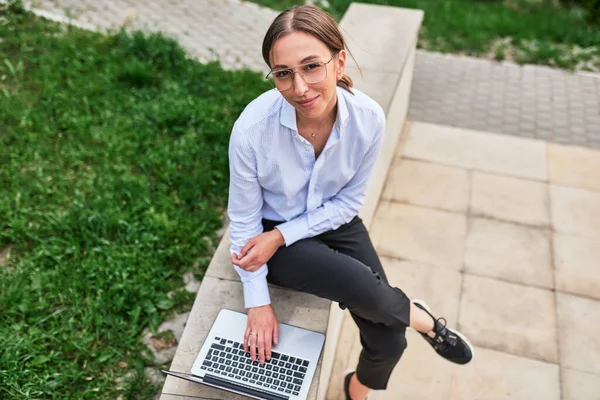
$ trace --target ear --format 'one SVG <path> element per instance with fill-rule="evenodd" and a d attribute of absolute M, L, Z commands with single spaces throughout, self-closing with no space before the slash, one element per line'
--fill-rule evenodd
<path fill-rule="evenodd" d="M 337 74 L 336 79 L 339 80 L 343 77 L 346 65 L 347 54 L 345 50 L 342 50 L 338 53 L 337 58 Z"/>

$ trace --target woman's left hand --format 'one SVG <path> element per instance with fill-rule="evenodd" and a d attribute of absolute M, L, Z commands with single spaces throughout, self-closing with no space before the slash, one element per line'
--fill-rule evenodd
<path fill-rule="evenodd" d="M 240 250 L 240 254 L 234 253 L 232 256 L 232 263 L 246 271 L 253 272 L 259 269 L 264 264 L 274 255 L 278 248 L 284 245 L 285 241 L 281 233 L 278 229 L 273 229 L 272 231 L 266 232 L 254 237 L 248 241 L 244 247 Z"/>

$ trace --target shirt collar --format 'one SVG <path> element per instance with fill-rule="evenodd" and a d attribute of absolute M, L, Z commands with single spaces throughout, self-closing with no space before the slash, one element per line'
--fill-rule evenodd
<path fill-rule="evenodd" d="M 286 100 L 282 97 L 282 103 L 283 101 L 280 117 L 280 123 L 284 126 L 292 130 L 297 132 L 296 115 L 295 108 Z M 335 125 L 336 125 L 341 129 L 346 120 L 349 115 L 346 96 L 345 89 L 344 89 L 336 85 L 337 101 L 338 101 L 337 108 L 337 113 L 338 113 Z"/>

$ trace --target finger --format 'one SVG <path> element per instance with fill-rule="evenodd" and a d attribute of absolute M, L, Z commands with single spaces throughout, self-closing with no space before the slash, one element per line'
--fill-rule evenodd
<path fill-rule="evenodd" d="M 245 246 L 240 250 L 240 254 L 242 258 L 243 257 L 246 256 L 248 252 L 254 245 L 255 244 L 253 239 L 251 239 L 251 240 L 247 242 Z"/>
<path fill-rule="evenodd" d="M 255 361 L 257 356 L 256 345 L 257 340 L 257 336 L 256 333 L 250 335 L 250 352 L 252 361 Z"/>
<path fill-rule="evenodd" d="M 265 360 L 265 334 L 264 330 L 261 330 L 258 334 L 258 354 L 259 360 L 261 364 L 264 364 Z"/>
<path fill-rule="evenodd" d="M 249 255 L 241 260 L 238 265 L 239 267 L 245 270 L 248 270 L 251 266 L 256 264 L 255 258 L 256 258 L 254 254 L 250 255 Z"/>
<path fill-rule="evenodd" d="M 279 334 L 279 326 L 277 322 L 276 322 L 274 326 L 274 330 L 273 339 L 274 344 L 276 345 L 278 344 Z"/>
<path fill-rule="evenodd" d="M 250 327 L 248 325 L 247 327 L 244 335 L 244 339 L 243 343 L 244 347 L 244 352 L 247 353 L 248 353 L 248 341 L 250 334 L 249 336 L 250 331 Z"/>
<path fill-rule="evenodd" d="M 271 358 L 272 336 L 272 332 L 268 330 L 266 331 L 265 332 L 265 359 L 270 362 Z"/>

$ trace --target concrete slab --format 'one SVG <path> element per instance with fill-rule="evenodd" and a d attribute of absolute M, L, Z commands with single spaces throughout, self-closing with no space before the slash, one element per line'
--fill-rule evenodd
<path fill-rule="evenodd" d="M 558 233 L 554 233 L 554 257 L 556 280 L 556 288 L 559 290 L 582 296 L 600 300 L 600 240 L 594 240 Z"/>
<path fill-rule="evenodd" d="M 554 288 L 554 272 L 552 266 L 551 239 L 550 234 L 546 231 L 534 228 L 499 221 L 477 218 L 471 218 L 469 224 L 469 232 L 466 243 L 465 272 L 511 282 L 551 289 Z"/>
<path fill-rule="evenodd" d="M 550 220 L 548 198 L 548 188 L 544 183 L 477 172 L 473 172 L 470 211 L 471 215 L 502 220 L 541 227 L 546 227 L 550 225 Z"/>
<path fill-rule="evenodd" d="M 554 184 L 600 192 L 600 151 L 585 148 L 550 144 L 548 148 L 549 166 L 550 182 Z"/>
<path fill-rule="evenodd" d="M 573 370 L 568 368 L 562 368 L 561 373 L 561 378 L 563 396 L 563 400 L 571 400 L 594 399 L 599 398 L 600 390 L 600 376 L 585 372 Z"/>
<path fill-rule="evenodd" d="M 418 161 L 396 158 L 389 174 L 382 199 L 397 202 L 457 212 L 466 212 L 469 205 L 470 183 L 469 174 L 467 170 Z"/>
<path fill-rule="evenodd" d="M 520 356 L 556 363 L 558 359 L 556 320 L 554 297 L 550 291 L 514 284 L 499 281 L 487 278 L 465 275 L 464 279 L 459 318 L 459 324 L 461 332 L 469 337 L 471 342 L 476 345 Z"/>
<path fill-rule="evenodd" d="M 405 259 L 458 270 L 462 268 L 464 253 L 464 245 L 467 227 L 467 221 L 464 215 L 457 214 L 396 203 L 381 203 L 375 218 L 375 224 L 382 224 L 381 228 L 373 228 L 378 236 L 373 238 L 377 250 L 380 255 Z"/>
<path fill-rule="evenodd" d="M 600 302 L 592 300 L 561 293 L 557 293 L 557 308 L 560 344 L 560 363 L 562 367 L 568 368 L 600 375 L 600 323 Z"/>
<path fill-rule="evenodd" d="M 582 236 L 595 239 L 600 239 L 600 193 L 579 189 L 568 188 L 562 186 L 550 185 L 551 214 L 553 230 L 564 233 Z"/>
<path fill-rule="evenodd" d="M 528 179 L 548 181 L 546 143 L 539 141 L 505 136 L 432 124 L 414 122 L 411 127 L 411 131 L 404 157 L 428 161 L 441 164 Z"/>

